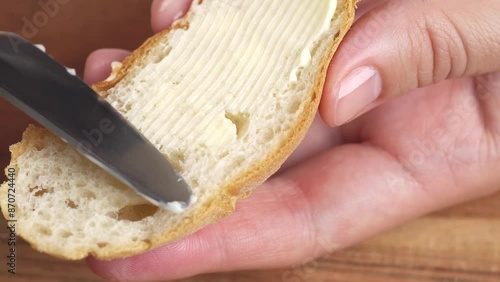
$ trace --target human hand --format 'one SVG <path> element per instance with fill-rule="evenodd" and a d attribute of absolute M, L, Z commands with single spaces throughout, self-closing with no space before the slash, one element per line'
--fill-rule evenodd
<path fill-rule="evenodd" d="M 453 204 L 494 193 L 500 189 L 500 55 L 500 1 L 435 0 L 429 1 L 373 0 L 360 2 L 357 21 L 342 43 L 332 62 L 327 78 L 320 109 L 323 120 L 317 119 L 302 144 L 287 162 L 285 169 L 258 188 L 249 198 L 238 203 L 234 214 L 186 238 L 134 257 L 110 261 L 88 260 L 89 266 L 101 276 L 122 281 L 173 279 L 209 272 L 286 267 L 302 263 L 328 252 L 347 247 L 418 216 Z M 153 27 L 157 31 L 168 26 L 174 17 L 187 10 L 190 0 L 156 0 L 153 5 Z M 88 60 L 86 78 L 90 83 L 104 78 L 109 71 L 109 61 L 122 59 L 126 52 L 105 50 L 94 53 Z M 349 79 L 349 73 L 364 66 L 365 73 L 358 72 L 358 78 Z M 355 90 L 346 96 L 346 88 Z"/>

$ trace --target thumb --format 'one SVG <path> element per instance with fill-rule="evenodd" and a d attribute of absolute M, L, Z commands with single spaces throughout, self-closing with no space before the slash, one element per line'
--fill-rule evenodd
<path fill-rule="evenodd" d="M 440 82 L 445 79 L 476 75 L 500 70 L 500 0 L 418 0 L 412 1 L 388 0 L 361 17 L 355 24 L 345 38 L 331 63 L 327 76 L 320 111 L 324 120 L 331 126 L 343 124 L 390 98 L 397 97 L 417 88 Z"/>

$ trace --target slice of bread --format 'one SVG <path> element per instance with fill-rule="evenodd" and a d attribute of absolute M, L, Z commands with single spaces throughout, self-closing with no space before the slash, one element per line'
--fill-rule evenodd
<path fill-rule="evenodd" d="M 232 212 L 237 200 L 248 196 L 252 189 L 274 173 L 299 143 L 310 125 L 317 110 L 329 61 L 353 21 L 355 0 L 195 0 L 188 14 L 170 29 L 151 38 L 121 64 L 114 64 L 112 77 L 94 86 L 95 90 L 117 109 L 157 147 L 174 165 L 190 185 L 199 200 L 180 215 L 158 209 L 89 161 L 47 130 L 29 126 L 21 142 L 11 147 L 12 157 L 10 167 L 16 170 L 17 232 L 37 250 L 66 259 L 80 259 L 90 255 L 104 260 L 133 255 L 186 236 Z M 2 211 L 7 218 L 7 182 L 0 191 Z"/>

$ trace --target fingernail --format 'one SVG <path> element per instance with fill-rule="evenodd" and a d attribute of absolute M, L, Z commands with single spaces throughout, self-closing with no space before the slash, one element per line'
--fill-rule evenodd
<path fill-rule="evenodd" d="M 158 9 L 160 13 L 161 12 L 164 12 L 170 9 L 171 9 L 172 3 L 173 5 L 172 1 L 168 0 L 162 0 L 160 4 Z"/>
<path fill-rule="evenodd" d="M 173 20 L 174 21 L 176 21 L 183 17 L 185 13 L 183 11 L 179 11 L 178 13 L 174 15 Z"/>
<path fill-rule="evenodd" d="M 381 77 L 378 71 L 371 67 L 360 67 L 352 71 L 341 83 L 340 88 L 336 98 L 335 121 L 334 121 L 336 125 L 341 125 L 353 119 L 371 104 L 380 96 L 382 88 L 382 82 Z"/>

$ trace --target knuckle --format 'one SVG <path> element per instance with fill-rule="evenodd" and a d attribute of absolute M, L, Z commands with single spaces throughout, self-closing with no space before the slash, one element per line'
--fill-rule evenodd
<path fill-rule="evenodd" d="M 454 21 L 444 12 L 435 8 L 424 7 L 411 22 L 416 26 L 408 30 L 412 32 L 411 41 L 412 54 L 416 57 L 415 61 L 417 64 L 419 86 L 426 86 L 447 79 L 463 76 L 467 72 L 468 66 L 469 58 L 466 42 L 460 30 Z"/>

